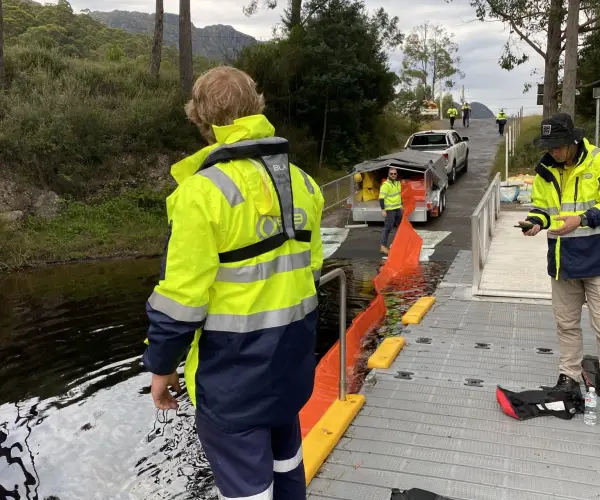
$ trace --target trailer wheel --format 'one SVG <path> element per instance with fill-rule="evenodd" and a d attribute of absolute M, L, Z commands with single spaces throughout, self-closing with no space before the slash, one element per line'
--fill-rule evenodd
<path fill-rule="evenodd" d="M 446 190 L 445 190 L 441 193 L 440 198 L 440 202 L 439 207 L 438 216 L 441 216 L 443 213 L 446 207 Z"/>

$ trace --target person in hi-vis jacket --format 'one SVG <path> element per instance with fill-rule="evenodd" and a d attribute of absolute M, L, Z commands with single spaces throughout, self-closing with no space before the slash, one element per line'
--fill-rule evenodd
<path fill-rule="evenodd" d="M 264 101 L 248 74 L 231 67 L 215 67 L 198 78 L 185 111 L 210 145 L 173 166 L 172 173 L 179 186 L 167 199 L 168 237 L 159 280 L 146 306 L 150 324 L 143 363 L 152 374 L 151 392 L 156 407 L 165 410 L 178 407 L 168 388 L 180 389 L 177 367 L 187 352 L 184 374 L 188 393 L 196 409 L 196 430 L 213 473 L 220 500 L 305 500 L 306 490 L 299 412 L 312 395 L 316 365 L 315 350 L 318 309 L 317 291 L 323 259 L 320 224 L 324 200 L 318 185 L 309 175 L 288 161 L 289 141 L 274 135 L 275 130 L 263 114 Z"/>
<path fill-rule="evenodd" d="M 380 188 L 379 201 L 385 223 L 381 238 L 380 252 L 385 255 L 389 254 L 388 241 L 390 234 L 395 227 L 399 227 L 403 216 L 402 187 L 401 181 L 398 178 L 398 173 L 397 169 L 393 167 L 389 169 L 387 178 Z"/>

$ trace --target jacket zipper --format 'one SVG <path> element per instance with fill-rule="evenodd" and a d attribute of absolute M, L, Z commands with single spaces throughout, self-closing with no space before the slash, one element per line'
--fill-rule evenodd
<path fill-rule="evenodd" d="M 578 191 L 579 177 L 576 177 L 575 186 L 574 203 L 576 207 L 576 204 L 578 196 Z"/>

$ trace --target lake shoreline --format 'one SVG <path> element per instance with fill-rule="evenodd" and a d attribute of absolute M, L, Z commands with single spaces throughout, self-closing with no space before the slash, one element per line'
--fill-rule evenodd
<path fill-rule="evenodd" d="M 126 261 L 135 261 L 147 259 L 156 259 L 162 257 L 161 253 L 120 252 L 112 255 L 98 256 L 82 257 L 70 259 L 60 260 L 37 261 L 29 262 L 18 267 L 0 269 L 0 277 L 11 274 L 21 272 L 36 271 L 34 270 L 74 265 L 78 264 Z"/>

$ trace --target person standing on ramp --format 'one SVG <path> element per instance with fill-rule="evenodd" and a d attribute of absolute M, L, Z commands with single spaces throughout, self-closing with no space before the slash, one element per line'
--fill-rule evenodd
<path fill-rule="evenodd" d="M 497 125 L 498 123 L 499 130 L 499 135 L 502 136 L 504 135 L 504 131 L 507 121 L 507 116 L 503 108 L 501 108 L 498 114 L 496 120 Z"/>
<path fill-rule="evenodd" d="M 381 238 L 380 252 L 385 255 L 389 255 L 389 249 L 387 245 L 390 233 L 393 231 L 394 227 L 399 227 L 403 216 L 402 189 L 402 185 L 398 177 L 398 171 L 393 167 L 389 169 L 387 180 L 381 185 L 379 197 L 380 205 L 384 219 L 384 227 Z"/>
<path fill-rule="evenodd" d="M 470 122 L 471 108 L 468 102 L 465 102 L 462 106 L 461 110 L 462 114 L 463 127 L 467 128 L 470 126 Z"/>
<path fill-rule="evenodd" d="M 449 118 L 450 124 L 450 129 L 453 129 L 454 127 L 455 120 L 458 115 L 458 111 L 454 105 L 451 105 L 447 112 Z"/>
<path fill-rule="evenodd" d="M 142 361 L 152 375 L 151 393 L 157 409 L 177 409 L 177 402 L 168 388 L 180 389 L 177 367 L 188 350 L 184 373 L 188 393 L 196 409 L 197 433 L 213 473 L 220 500 L 306 500 L 306 491 L 299 412 L 312 395 L 316 365 L 315 350 L 318 309 L 317 291 L 323 259 L 320 225 L 324 201 L 319 187 L 311 177 L 288 161 L 289 141 L 279 137 L 263 113 L 264 101 L 251 78 L 241 70 L 224 66 L 211 69 L 198 78 L 185 112 L 210 145 L 172 167 L 172 174 L 180 186 L 166 199 L 169 230 L 159 281 L 146 306 L 149 319 L 148 346 Z"/>
<path fill-rule="evenodd" d="M 560 346 L 559 376 L 555 388 L 562 391 L 573 392 L 581 398 L 580 379 L 582 373 L 583 341 L 581 325 L 582 308 L 587 299 L 592 328 L 595 332 L 599 350 L 600 343 L 600 150 L 587 140 L 582 129 L 575 128 L 571 116 L 565 113 L 560 113 L 541 121 L 541 135 L 536 141 L 536 146 L 547 151 L 537 165 L 532 191 L 532 208 L 525 221 L 520 223 L 526 236 L 535 236 L 543 229 L 548 230 L 548 272 L 551 278 L 552 292 L 552 303 Z"/>

